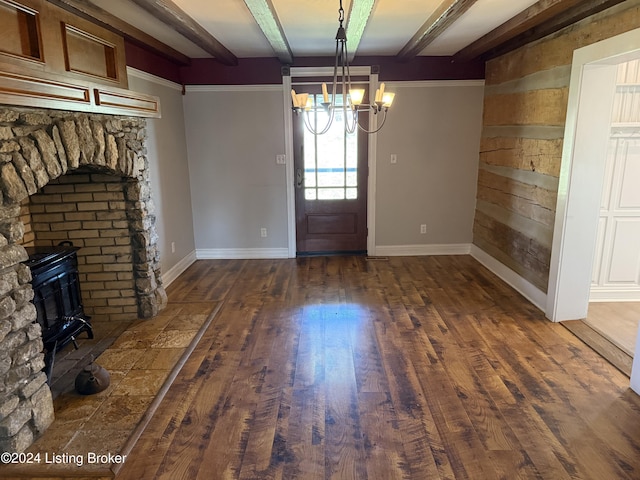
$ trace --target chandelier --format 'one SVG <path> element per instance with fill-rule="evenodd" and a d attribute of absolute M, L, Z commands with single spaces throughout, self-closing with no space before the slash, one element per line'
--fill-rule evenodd
<path fill-rule="evenodd" d="M 322 84 L 322 101 L 318 105 L 308 93 L 296 93 L 294 89 L 291 90 L 292 108 L 297 115 L 303 114 L 305 127 L 314 135 L 321 135 L 327 133 L 331 127 L 337 110 L 342 109 L 345 131 L 351 134 L 355 132 L 357 128 L 368 134 L 376 133 L 383 127 L 386 120 L 387 112 L 393 101 L 395 94 L 385 91 L 385 84 L 381 83 L 375 94 L 373 102 L 362 104 L 366 90 L 352 87 L 348 56 L 346 31 L 343 25 L 344 19 L 344 12 L 342 0 L 340 0 L 339 15 L 339 25 L 336 37 L 336 45 L 332 87 L 330 97 L 326 82 Z M 367 129 L 360 124 L 358 116 L 362 112 L 370 112 L 381 115 L 382 119 L 378 121 L 377 127 L 371 130 Z M 317 113 L 324 113 L 326 117 L 326 122 L 322 128 L 317 128 L 317 122 L 311 120 L 311 116 L 317 119 Z M 340 83 L 342 87 L 342 101 L 338 105 L 336 91 Z M 337 79 L 340 71 L 340 80 Z"/>

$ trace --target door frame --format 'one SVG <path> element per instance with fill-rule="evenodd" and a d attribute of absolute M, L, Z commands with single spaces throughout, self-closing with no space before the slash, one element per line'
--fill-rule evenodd
<path fill-rule="evenodd" d="M 315 77 L 333 77 L 333 67 L 290 67 L 283 69 L 282 77 L 285 137 L 287 217 L 288 222 L 288 258 L 296 258 L 296 231 L 294 155 L 293 138 L 293 128 L 291 102 L 292 77 L 296 78 Z M 375 238 L 376 156 L 377 134 L 369 134 L 368 138 L 367 225 L 368 232 L 367 239 L 367 255 L 375 255 Z M 351 75 L 355 77 L 369 76 L 369 92 L 374 91 L 378 88 L 378 73 L 372 73 L 374 69 L 370 66 L 349 67 Z M 371 129 L 375 128 L 377 117 L 371 110 L 369 116 L 369 124 Z"/>
<path fill-rule="evenodd" d="M 603 182 L 601 172 L 606 158 L 588 161 L 576 161 L 577 157 L 583 158 L 593 157 L 591 152 L 602 149 L 605 133 L 608 141 L 609 117 L 605 128 L 596 135 L 589 135 L 589 110 L 598 107 L 587 102 L 581 103 L 581 96 L 588 94 L 585 90 L 593 87 L 594 83 L 609 76 L 620 63 L 640 57 L 640 28 L 576 50 L 573 59 L 558 192 L 545 316 L 555 322 L 585 318 L 588 308 L 602 187 Z M 610 101 L 612 106 L 613 88 Z M 605 106 L 600 105 L 600 113 Z"/>

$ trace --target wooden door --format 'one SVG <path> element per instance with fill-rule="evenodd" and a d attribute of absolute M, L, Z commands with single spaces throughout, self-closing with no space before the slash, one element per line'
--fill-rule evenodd
<path fill-rule="evenodd" d="M 357 131 L 353 134 L 345 134 L 342 111 L 338 109 L 330 130 L 322 135 L 314 135 L 305 128 L 303 114 L 294 114 L 294 166 L 295 170 L 297 255 L 346 253 L 359 254 L 366 253 L 367 245 L 367 134 Z M 325 122 L 322 111 L 315 117 L 311 115 L 310 122 L 316 121 L 321 129 Z"/>

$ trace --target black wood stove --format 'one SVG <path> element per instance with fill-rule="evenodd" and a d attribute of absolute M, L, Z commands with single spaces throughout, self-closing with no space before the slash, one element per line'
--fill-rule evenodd
<path fill-rule="evenodd" d="M 29 258 L 25 263 L 30 269 L 32 274 L 32 287 L 34 291 L 34 297 L 33 302 L 37 311 L 37 321 L 41 325 L 45 354 L 45 371 L 50 382 L 56 353 L 72 342 L 77 350 L 76 337 L 83 332 L 87 332 L 89 339 L 93 338 L 93 332 L 89 316 L 85 315 L 83 310 L 77 263 L 77 248 L 68 242 L 56 247 L 30 247 L 26 248 Z"/>

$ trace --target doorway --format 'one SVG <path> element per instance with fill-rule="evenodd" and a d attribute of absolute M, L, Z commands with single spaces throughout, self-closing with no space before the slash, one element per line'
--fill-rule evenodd
<path fill-rule="evenodd" d="M 563 153 L 558 192 L 547 300 L 546 316 L 554 322 L 585 319 L 588 311 L 601 205 L 601 196 L 605 175 L 605 160 L 609 143 L 611 114 L 614 96 L 618 65 L 640 57 L 640 28 L 574 51 L 564 140 Z M 604 92 L 601 85 L 613 86 Z"/>
<path fill-rule="evenodd" d="M 294 258 L 298 255 L 297 240 L 297 221 L 296 200 L 297 188 L 296 169 L 294 162 L 296 155 L 294 151 L 294 135 L 296 128 L 296 116 L 291 114 L 291 98 L 290 93 L 293 88 L 308 92 L 312 92 L 314 88 L 319 88 L 322 82 L 333 79 L 333 67 L 283 67 L 283 75 L 282 79 L 284 110 L 286 173 L 287 194 L 288 240 L 288 258 Z M 364 135 L 362 141 L 366 146 L 361 151 L 364 155 L 365 168 L 361 172 L 366 175 L 360 185 L 366 186 L 366 193 L 363 199 L 366 206 L 363 217 L 360 221 L 364 221 L 364 227 L 366 242 L 362 252 L 371 255 L 376 255 L 376 163 L 377 133 Z M 378 88 L 378 68 L 374 66 L 355 66 L 350 69 L 352 82 L 364 86 L 368 94 Z M 361 123 L 368 122 L 369 128 L 375 128 L 377 117 L 371 112 L 366 117 L 360 116 Z M 358 244 L 358 251 L 362 248 Z"/>
<path fill-rule="evenodd" d="M 367 247 L 367 135 L 358 129 L 352 133 L 347 132 L 342 104 L 342 95 L 338 93 L 336 97 L 336 110 L 328 131 L 320 136 L 311 131 L 322 131 L 329 120 L 328 114 L 324 112 L 293 114 L 293 128 L 295 187 L 296 232 L 296 255 L 347 254 L 365 254 Z M 315 104 L 322 102 L 322 94 L 314 94 L 310 97 Z M 311 128 L 306 128 L 305 123 Z"/>
<path fill-rule="evenodd" d="M 620 63 L 617 67 L 617 78 L 614 86 L 615 92 L 609 132 L 609 146 L 607 151 L 596 246 L 588 312 L 585 323 L 598 332 L 628 355 L 633 357 L 640 318 L 640 190 L 637 183 L 640 178 L 640 59 Z"/>
<path fill-rule="evenodd" d="M 619 65 L 640 58 L 640 29 L 575 50 L 572 68 L 558 195 L 547 300 L 546 316 L 555 322 L 577 320 L 571 324 L 588 326 L 584 321 L 589 315 L 592 284 L 594 279 L 596 253 L 603 238 L 598 228 L 602 221 L 603 192 L 605 188 L 607 154 L 611 140 L 611 123 Z M 621 315 L 617 308 L 611 308 L 612 315 Z M 609 342 L 605 335 L 599 336 L 612 345 L 617 346 L 614 342 Z M 630 372 L 630 360 L 624 360 L 628 365 Z M 595 343 L 601 342 L 596 338 Z"/>

